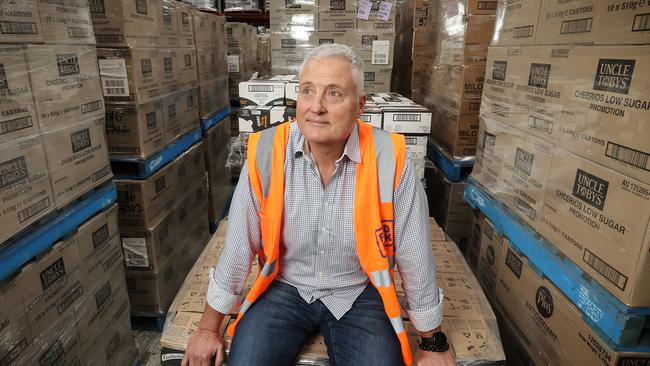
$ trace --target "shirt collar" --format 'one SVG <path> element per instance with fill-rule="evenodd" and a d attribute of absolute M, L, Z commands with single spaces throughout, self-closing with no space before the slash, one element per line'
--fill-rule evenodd
<path fill-rule="evenodd" d="M 350 160 L 358 164 L 361 163 L 360 149 L 359 140 L 358 127 L 358 123 L 355 123 L 352 131 L 346 143 L 342 156 L 336 161 L 341 161 L 342 158 L 347 156 Z M 297 146 L 294 154 L 294 158 L 299 156 L 298 153 L 311 158 L 311 154 L 307 145 L 305 136 L 299 131 L 299 137 Z"/>

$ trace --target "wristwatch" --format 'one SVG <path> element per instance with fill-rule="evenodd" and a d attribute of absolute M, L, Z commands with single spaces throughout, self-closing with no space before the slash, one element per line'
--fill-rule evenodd
<path fill-rule="evenodd" d="M 439 331 L 434 333 L 431 337 L 426 338 L 422 336 L 419 346 L 421 350 L 433 352 L 446 352 L 450 347 L 446 336 L 443 332 Z"/>

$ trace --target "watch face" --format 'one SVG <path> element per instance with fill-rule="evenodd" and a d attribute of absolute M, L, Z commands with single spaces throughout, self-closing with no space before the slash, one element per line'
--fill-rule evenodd
<path fill-rule="evenodd" d="M 437 332 L 433 334 L 433 343 L 434 343 L 436 347 L 444 347 L 446 344 L 447 346 L 447 339 L 446 335 L 442 332 Z"/>

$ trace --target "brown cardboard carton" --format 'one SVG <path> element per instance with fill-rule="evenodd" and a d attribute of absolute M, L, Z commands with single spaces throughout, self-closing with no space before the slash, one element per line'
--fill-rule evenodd
<path fill-rule="evenodd" d="M 162 47 L 180 47 L 179 33 L 180 35 L 179 24 L 180 18 L 178 15 L 178 7 L 175 5 L 176 1 L 167 0 L 163 0 L 161 9 L 162 13 L 160 19 L 159 28 L 160 40 L 159 45 Z"/>
<path fill-rule="evenodd" d="M 540 45 L 553 44 L 589 44 L 594 42 L 596 30 L 602 27 L 601 23 L 602 19 L 597 16 L 597 11 L 599 6 L 598 1 L 588 0 L 581 0 L 569 2 L 568 3 L 560 0 L 543 0 L 539 20 L 539 31 L 536 43 Z"/>
<path fill-rule="evenodd" d="M 58 125 L 73 123 L 104 113 L 104 105 L 96 59 L 95 46 L 47 45 L 29 45 L 26 49 L 26 56 L 30 72 L 31 85 L 41 130 L 48 130 Z"/>
<path fill-rule="evenodd" d="M 357 2 L 349 0 L 338 0 L 334 1 L 330 0 L 318 0 L 318 17 L 318 31 L 343 31 L 353 29 L 355 29 L 357 25 L 357 20 L 356 16 L 357 12 Z"/>
<path fill-rule="evenodd" d="M 230 135 L 231 123 L 228 117 L 207 131 L 205 139 L 205 161 L 208 174 L 209 190 L 209 219 L 211 223 L 215 223 L 220 217 L 227 200 L 232 191 L 230 170 L 226 166 L 226 162 L 228 154 L 227 146 L 230 139 Z"/>
<path fill-rule="evenodd" d="M 194 28 L 192 22 L 192 8 L 188 5 L 181 3 L 182 2 L 171 1 L 170 3 L 175 7 L 178 20 L 178 35 L 180 47 L 187 48 L 195 48 L 194 39 Z"/>
<path fill-rule="evenodd" d="M 105 331 L 95 349 L 84 355 L 87 365 L 105 366 L 114 365 L 130 365 L 134 363 L 138 356 L 138 351 L 136 347 L 130 321 L 128 304 L 127 302 L 126 310 L 115 315 L 112 323 Z"/>
<path fill-rule="evenodd" d="M 379 66 L 365 66 L 364 69 L 364 92 L 386 92 L 390 91 L 391 85 L 391 78 L 392 68 L 388 68 Z"/>
<path fill-rule="evenodd" d="M 16 282 L 12 280 L 4 283 L 0 288 L 0 322 L 2 326 L 0 330 L 0 359 L 7 364 L 12 364 L 27 348 L 33 342 L 33 338 L 29 328 L 24 306 Z"/>
<path fill-rule="evenodd" d="M 285 0 L 270 0 L 270 17 L 271 31 L 275 32 L 308 31 L 318 31 L 319 8 L 317 0 L 311 0 L 301 1 L 291 0 L 288 2 Z"/>
<path fill-rule="evenodd" d="M 47 213 L 54 209 L 54 201 L 43 148 L 40 137 L 30 138 L 7 142 L 0 145 L 0 205 L 0 242 L 3 242 Z"/>
<path fill-rule="evenodd" d="M 516 0 L 512 1 L 506 0 L 499 0 L 499 5 L 497 11 L 497 17 L 491 45 L 498 46 L 533 45 L 535 43 L 538 32 L 538 22 L 540 14 L 542 0 Z"/>
<path fill-rule="evenodd" d="M 548 280 L 540 277 L 532 268 L 527 259 L 508 246 L 505 255 L 502 259 L 497 288 L 497 302 L 505 311 L 506 315 L 531 342 L 531 347 L 528 351 L 538 364 L 562 365 L 566 364 L 589 365 L 622 365 L 628 362 L 647 363 L 649 357 L 647 353 L 622 352 L 614 350 L 585 320 L 585 315 L 579 310 Z"/>
<path fill-rule="evenodd" d="M 199 127 L 198 119 L 198 106 L 197 89 L 171 94 L 163 98 L 163 118 L 165 130 L 165 139 L 169 144 L 183 135 Z"/>
<path fill-rule="evenodd" d="M 616 297 L 629 306 L 647 306 L 650 302 L 650 295 L 644 286 L 650 275 L 649 235 L 650 207 L 650 186 L 560 149 L 556 148 L 547 184 L 541 232 L 543 236 L 553 243 L 590 276 L 601 284 Z M 610 243 L 617 243 L 614 248 Z"/>
<path fill-rule="evenodd" d="M 599 25 L 596 30 L 595 35 L 595 42 L 598 44 L 608 44 L 612 45 L 629 44 L 646 44 L 650 43 L 650 29 L 648 11 L 648 3 L 640 1 L 626 4 L 613 0 L 594 2 L 597 8 L 595 18 L 599 20 Z"/>
<path fill-rule="evenodd" d="M 115 320 L 128 311 L 129 307 L 124 270 L 124 266 L 118 266 L 104 278 L 100 278 L 100 281 L 88 286 L 88 293 L 85 297 L 83 302 L 75 309 L 75 314 L 76 318 L 79 323 L 79 336 L 81 347 L 83 354 L 94 354 L 98 345 L 102 343 L 102 339 L 105 335 L 106 330 L 110 328 Z"/>
<path fill-rule="evenodd" d="M 0 105 L 0 142 L 13 140 L 13 139 L 35 134 L 39 131 L 36 114 L 28 72 L 27 64 L 25 59 L 24 48 L 20 46 L 5 46 L 0 48 L 0 96 L 4 102 Z"/>
<path fill-rule="evenodd" d="M 64 242 L 57 242 L 50 251 L 24 266 L 16 280 L 23 300 L 32 333 L 36 336 L 41 334 L 58 322 L 61 316 L 69 312 L 82 301 L 87 291 L 80 266 L 81 262 L 77 238 L 74 236 Z"/>
<path fill-rule="evenodd" d="M 514 86 L 524 84 L 523 80 L 525 72 L 522 51 L 522 47 L 490 47 L 488 53 L 480 113 L 481 115 L 492 118 L 515 125 L 520 121 L 523 114 L 521 110 L 517 107 L 517 90 Z"/>
<path fill-rule="evenodd" d="M 480 283 L 486 295 L 492 300 L 494 300 L 498 283 L 501 266 L 506 249 L 509 244 L 508 238 L 495 230 L 490 220 L 484 217 L 483 227 L 480 240 L 480 248 L 478 256 L 476 273 L 477 279 Z"/>
<path fill-rule="evenodd" d="M 388 12 L 387 21 L 379 17 L 379 12 L 381 4 L 381 1 L 375 0 L 370 0 L 371 6 L 366 20 L 357 16 L 357 27 L 359 30 L 377 32 L 386 32 L 391 33 L 395 32 L 396 19 L 396 15 L 398 11 L 397 6 L 391 4 L 390 10 Z M 381 14 L 385 14 L 385 10 Z M 384 5 L 385 8 L 388 5 Z"/>
<path fill-rule="evenodd" d="M 88 1 L 82 0 L 83 1 L 65 2 L 56 2 L 38 1 L 38 8 L 41 20 L 42 32 L 45 43 L 50 44 L 84 44 L 95 45 L 95 38 L 88 5 Z"/>
<path fill-rule="evenodd" d="M 345 44 L 346 40 L 346 31 L 340 31 L 326 32 L 320 31 L 322 32 L 312 32 L 309 36 L 309 41 L 312 47 L 316 47 L 321 45 L 330 43 Z"/>
<path fill-rule="evenodd" d="M 504 128 L 504 125 L 495 122 L 486 117 L 480 116 L 479 130 L 475 163 L 472 172 L 472 177 L 476 180 L 494 196 L 504 191 L 504 184 L 501 176 L 506 157 L 506 151 L 511 150 L 512 143 L 512 134 L 509 133 L 509 128 Z"/>
<path fill-rule="evenodd" d="M 131 104 L 144 104 L 149 102 L 165 93 L 166 88 L 163 84 L 164 74 L 163 58 L 158 49 L 152 48 L 106 49 L 98 49 L 97 54 L 104 93 L 107 102 L 111 102 Z"/>
<path fill-rule="evenodd" d="M 121 105 L 110 104 L 106 106 L 105 131 L 109 154 L 113 156 L 147 157 L 160 150 L 165 146 L 165 134 L 163 122 L 163 101 L 159 99 L 152 102 L 137 106 Z"/>
<path fill-rule="evenodd" d="M 122 267 L 123 261 L 123 255 L 119 240 L 119 231 L 117 221 L 117 205 L 113 205 L 108 210 L 99 213 L 78 227 L 77 236 L 80 254 L 82 262 L 81 269 L 88 288 L 91 288 L 100 282 L 101 279 L 112 273 L 115 268 Z"/>
<path fill-rule="evenodd" d="M 195 49 L 191 48 L 186 48 L 184 49 L 179 49 L 177 54 L 179 58 L 178 62 L 177 78 L 180 90 L 184 90 L 198 87 L 197 74 L 197 53 Z M 216 54 L 210 57 L 211 64 L 216 66 L 211 67 L 216 70 L 212 73 L 216 73 L 217 56 Z"/>
<path fill-rule="evenodd" d="M 111 178 L 112 175 L 104 133 L 104 116 L 97 116 L 92 119 L 57 130 L 43 134 L 43 143 L 46 156 L 54 194 L 55 205 L 60 208 Z"/>
<path fill-rule="evenodd" d="M 289 65 L 293 65 L 299 67 L 309 51 L 313 48 L 308 39 L 304 39 L 291 33 L 276 33 L 274 37 L 271 37 L 271 61 L 274 66 L 286 67 Z"/>
<path fill-rule="evenodd" d="M 650 110 L 650 99 L 647 95 L 647 91 L 650 86 L 646 68 L 641 67 L 650 61 L 650 46 L 603 46 L 601 47 L 575 47 L 566 62 L 573 67 L 566 69 L 568 82 L 565 86 L 565 92 L 561 97 L 567 111 L 561 125 L 554 136 L 564 148 L 646 183 L 650 183 L 650 149 L 647 142 L 650 137 L 650 125 L 644 122 Z M 624 133 L 620 131 L 635 131 L 632 133 Z"/>
<path fill-rule="evenodd" d="M 346 44 L 356 50 L 364 62 L 364 66 L 392 67 L 393 63 L 393 50 L 395 37 L 395 33 L 375 33 L 358 31 L 349 31 L 345 33 L 345 38 Z"/>
<path fill-rule="evenodd" d="M 182 61 L 178 54 L 178 48 L 159 48 L 158 53 L 161 58 L 162 66 L 162 94 L 167 94 L 176 92 L 181 90 L 179 79 L 179 69 Z"/>
<path fill-rule="evenodd" d="M 434 193 L 429 200 L 430 214 L 459 246 L 466 246 L 471 232 L 472 209 L 464 200 L 463 196 L 466 184 L 464 183 L 456 183 L 449 181 L 440 169 L 426 177 L 429 192 Z"/>
<path fill-rule="evenodd" d="M 475 155 L 479 125 L 479 120 L 478 115 L 457 115 L 450 112 L 443 108 L 439 108 L 434 112 L 432 121 L 431 136 L 440 146 L 453 156 L 461 157 Z"/>
<path fill-rule="evenodd" d="M 173 162 L 165 166 L 148 178 L 144 180 L 115 180 L 118 193 L 118 203 L 119 207 L 118 220 L 120 227 L 133 227 L 146 228 L 151 227 L 157 222 L 159 218 L 165 216 L 173 206 L 175 200 L 173 182 L 174 184 L 173 167 Z"/>
<path fill-rule="evenodd" d="M 180 236 L 177 236 L 177 228 L 170 210 L 168 213 L 157 221 L 149 228 L 132 228 L 124 226 L 120 230 L 122 246 L 125 254 L 126 267 L 130 269 L 141 270 L 145 269 L 158 270 L 170 259 Z"/>
<path fill-rule="evenodd" d="M 178 157 L 174 165 L 174 172 L 176 192 L 176 197 L 182 197 L 188 194 L 187 185 L 195 182 L 202 181 L 205 175 L 206 170 L 205 155 L 205 142 L 199 142 L 191 148 Z"/>
<path fill-rule="evenodd" d="M 198 77 L 198 81 L 201 82 L 207 81 L 212 79 L 216 71 L 212 68 L 216 65 L 211 62 L 214 52 L 213 48 L 200 48 L 196 50 L 197 67 Z"/>
<path fill-rule="evenodd" d="M 228 83 L 228 78 L 223 78 L 219 79 L 216 79 L 205 82 L 199 85 L 199 114 L 200 118 L 206 118 L 213 113 L 224 108 L 229 105 L 229 98 L 227 85 Z"/>
<path fill-rule="evenodd" d="M 194 40 L 196 48 L 212 48 L 215 41 L 212 36 L 218 31 L 218 17 L 213 14 L 191 10 L 192 17 Z"/>
<path fill-rule="evenodd" d="M 58 321 L 52 323 L 52 327 L 48 330 L 36 336 L 33 343 L 23 352 L 22 357 L 16 360 L 16 364 L 21 365 L 30 365 L 45 364 L 53 362 L 57 362 L 62 365 L 80 365 L 82 356 L 78 334 L 78 324 L 75 320 L 73 314 L 63 314 L 63 315 L 56 319 Z"/>
<path fill-rule="evenodd" d="M 478 114 L 480 109 L 485 71 L 485 67 L 461 67 L 438 65 L 434 72 L 434 85 L 437 85 L 435 92 L 436 99 L 454 114 Z"/>
<path fill-rule="evenodd" d="M 460 14 L 452 16 L 446 14 L 443 21 L 439 23 L 438 28 L 440 32 L 439 36 L 443 46 L 441 48 L 445 48 L 445 40 L 457 38 L 461 39 L 464 44 L 469 45 L 487 45 L 490 43 L 494 29 L 496 17 L 489 15 L 466 15 Z"/>
<path fill-rule="evenodd" d="M 155 47 L 159 45 L 162 19 L 162 0 L 137 1 L 125 0 L 104 0 L 102 1 L 90 1 L 89 4 L 95 36 L 99 47 Z"/>
<path fill-rule="evenodd" d="M 183 279 L 185 274 L 177 261 L 173 260 L 169 260 L 160 267 L 159 271 L 145 270 L 133 270 L 127 269 L 126 278 L 127 286 L 129 294 L 129 300 L 131 307 L 131 314 L 156 312 L 161 311 L 163 312 L 167 310 Z"/>
<path fill-rule="evenodd" d="M 456 37 L 442 40 L 439 54 L 438 55 L 437 64 L 461 66 L 461 65 L 472 66 L 485 65 L 487 60 L 488 48 L 487 44 L 480 44 L 476 45 L 466 44 L 462 38 Z"/>
<path fill-rule="evenodd" d="M 0 7 L 0 37 L 1 43 L 43 43 L 43 30 L 40 22 L 40 18 L 38 8 L 38 2 L 35 0 L 15 0 L 4 2 Z"/>

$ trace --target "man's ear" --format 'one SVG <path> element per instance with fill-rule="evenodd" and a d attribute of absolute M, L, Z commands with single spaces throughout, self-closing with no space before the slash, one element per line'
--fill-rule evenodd
<path fill-rule="evenodd" d="M 359 104 L 358 117 L 362 115 L 364 112 L 366 101 L 367 97 L 365 93 L 363 95 L 359 97 Z"/>

